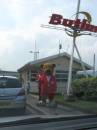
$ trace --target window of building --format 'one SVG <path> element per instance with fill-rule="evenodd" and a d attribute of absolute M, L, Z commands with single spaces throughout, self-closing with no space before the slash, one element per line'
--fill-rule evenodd
<path fill-rule="evenodd" d="M 30 77 L 30 81 L 36 81 L 37 75 L 37 71 L 35 71 L 31 70 Z"/>
<path fill-rule="evenodd" d="M 69 71 L 67 71 L 57 70 L 56 73 L 56 80 L 59 82 L 67 82 L 68 80 L 68 75 Z M 72 76 L 74 79 L 75 75 L 75 72 L 72 72 Z"/>

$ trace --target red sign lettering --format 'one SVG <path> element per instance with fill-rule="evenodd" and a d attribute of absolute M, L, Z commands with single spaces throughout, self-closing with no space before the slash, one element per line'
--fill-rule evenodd
<path fill-rule="evenodd" d="M 58 14 L 52 14 L 49 24 L 57 25 L 61 25 L 73 28 L 74 27 L 81 30 L 86 31 L 95 32 L 96 34 L 97 30 L 97 26 L 91 25 L 89 23 L 86 19 L 83 19 L 82 23 L 80 19 L 75 20 L 63 19 L 63 16 Z"/>
<path fill-rule="evenodd" d="M 61 24 L 61 21 L 63 17 L 62 16 L 57 14 L 53 14 L 50 20 L 49 24 L 53 24 L 56 25 Z"/>

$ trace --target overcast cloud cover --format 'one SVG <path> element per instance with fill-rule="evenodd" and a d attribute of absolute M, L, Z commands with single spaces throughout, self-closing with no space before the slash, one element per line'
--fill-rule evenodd
<path fill-rule="evenodd" d="M 61 51 L 63 52 L 65 51 L 69 53 L 70 54 L 71 52 L 72 40 L 73 39 L 68 36 L 63 31 L 59 31 L 42 28 L 39 26 L 42 24 L 48 24 L 50 17 L 52 13 L 56 13 L 60 14 L 64 16 L 64 18 L 72 18 L 72 15 L 76 13 L 77 0 L 0 0 L 0 68 L 3 70 L 12 70 L 16 71 L 18 69 L 23 65 L 28 62 L 33 60 L 33 54 L 29 53 L 29 51 L 34 51 L 35 41 L 36 39 L 37 46 L 37 50 L 39 50 L 40 51 L 39 58 L 41 58 L 52 55 L 58 53 L 58 47 L 59 41 L 60 39 L 63 47 Z M 78 38 L 77 39 L 77 45 L 78 47 L 83 60 L 88 63 L 92 65 L 93 63 L 93 54 L 97 52 L 97 37 L 83 36 Z M 92 24 L 97 25 L 97 17 L 96 12 L 97 14 L 97 0 L 81 0 L 81 4 L 80 11 L 88 11 L 92 16 Z M 97 64 L 97 60 L 96 59 L 96 64 Z M 97 53 L 96 56 L 97 58 Z M 97 65 L 96 66 L 97 69 Z"/>

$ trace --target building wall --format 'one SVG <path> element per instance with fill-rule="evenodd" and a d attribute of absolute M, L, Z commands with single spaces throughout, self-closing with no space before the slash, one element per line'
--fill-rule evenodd
<path fill-rule="evenodd" d="M 59 93 L 64 94 L 65 93 L 66 95 L 67 87 L 67 82 L 61 83 L 63 82 L 57 82 L 57 92 L 55 93 Z M 38 93 L 38 82 L 31 82 L 30 86 L 31 84 L 30 91 L 30 92 L 34 93 Z"/>
<path fill-rule="evenodd" d="M 26 92 L 27 90 L 28 81 L 27 76 L 27 71 L 23 71 L 25 72 L 20 73 L 20 79 L 22 83 L 22 87 L 25 88 Z"/>

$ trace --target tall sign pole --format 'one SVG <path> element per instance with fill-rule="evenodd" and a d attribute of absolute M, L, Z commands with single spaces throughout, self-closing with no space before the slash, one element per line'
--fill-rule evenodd
<path fill-rule="evenodd" d="M 76 40 L 76 28 L 73 33 L 73 40 L 72 49 L 70 63 L 69 70 L 68 79 L 67 92 L 67 96 L 70 96 L 71 94 L 71 89 L 73 88 L 71 88 L 72 74 L 73 60 L 74 52 L 74 48 Z M 79 10 L 80 6 L 80 0 L 78 0 L 77 9 L 75 20 L 78 19 Z"/>

